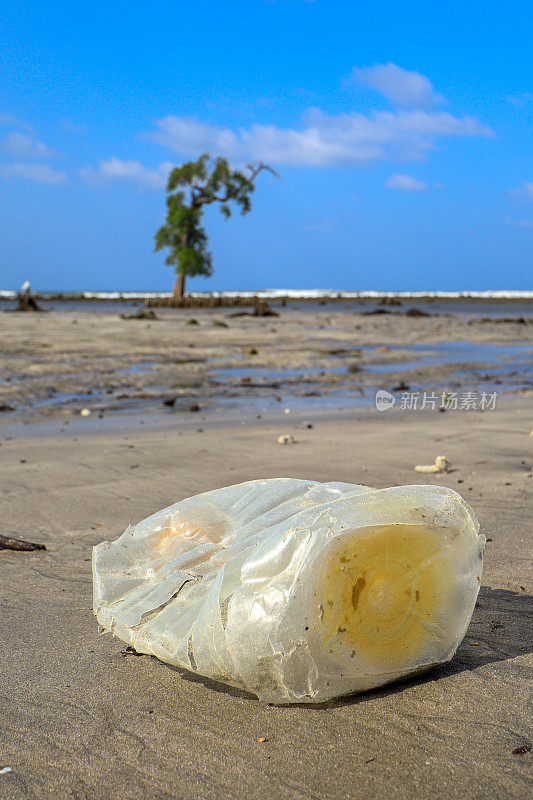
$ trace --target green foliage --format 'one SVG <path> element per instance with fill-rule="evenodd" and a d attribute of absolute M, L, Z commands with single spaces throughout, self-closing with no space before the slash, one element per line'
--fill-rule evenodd
<path fill-rule="evenodd" d="M 155 251 L 168 248 L 167 264 L 175 267 L 177 273 L 183 276 L 208 276 L 212 274 L 212 257 L 207 247 L 208 241 L 202 222 L 204 207 L 217 202 L 223 216 L 228 219 L 232 212 L 230 203 L 234 203 L 244 216 L 251 210 L 251 195 L 255 188 L 255 180 L 261 171 L 267 170 L 275 174 L 266 164 L 248 165 L 248 176 L 240 171 L 231 169 L 226 159 L 219 157 L 212 163 L 208 154 L 204 154 L 196 161 L 191 161 L 173 169 L 169 176 L 167 188 L 167 219 L 155 235 Z"/>
<path fill-rule="evenodd" d="M 211 255 L 207 248 L 207 236 L 201 224 L 202 216 L 202 209 L 189 206 L 185 204 L 185 196 L 183 192 L 179 192 L 173 195 L 169 195 L 167 199 L 167 221 L 157 232 L 155 236 L 155 251 L 165 248 L 169 250 L 166 260 L 167 264 L 175 267 L 176 271 L 184 275 L 195 276 L 201 275 L 208 276 L 212 273 L 212 264 Z"/>

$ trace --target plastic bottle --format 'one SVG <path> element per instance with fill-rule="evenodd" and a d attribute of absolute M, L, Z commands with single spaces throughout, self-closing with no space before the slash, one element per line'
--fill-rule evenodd
<path fill-rule="evenodd" d="M 437 486 L 407 486 L 376 490 L 357 485 L 280 478 L 254 481 L 201 494 L 168 507 L 127 530 L 115 541 L 98 544 L 93 553 L 94 611 L 101 626 L 141 652 L 152 654 L 164 661 L 252 693 L 265 701 L 276 704 L 322 702 L 331 698 L 376 687 L 451 659 L 468 628 L 479 589 L 485 540 L 472 510 L 454 490 Z"/>

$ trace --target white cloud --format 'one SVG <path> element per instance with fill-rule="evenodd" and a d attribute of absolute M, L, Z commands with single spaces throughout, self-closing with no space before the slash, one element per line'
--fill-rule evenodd
<path fill-rule="evenodd" d="M 292 127 L 258 124 L 237 128 L 219 126 L 188 117 L 169 115 L 155 121 L 155 129 L 142 137 L 173 151 L 181 158 L 194 158 L 205 152 L 226 157 L 234 164 L 245 164 L 251 161 L 264 161 L 273 165 L 301 167 L 344 167 L 355 166 L 378 160 L 421 160 L 443 138 L 492 136 L 494 132 L 475 117 L 455 115 L 433 107 L 444 100 L 434 91 L 430 80 L 419 73 L 405 70 L 389 63 L 354 70 L 352 79 L 371 85 L 399 106 L 393 110 L 364 113 L 352 111 L 330 116 L 315 108 L 308 109 L 299 123 Z M 158 189 L 164 187 L 172 164 L 168 161 L 154 168 L 147 167 L 138 161 L 113 157 L 95 167 L 86 167 L 81 173 L 88 181 L 117 180 L 134 182 L 141 186 Z"/>
<path fill-rule="evenodd" d="M 419 72 L 406 70 L 392 63 L 376 64 L 372 67 L 354 68 L 350 77 L 350 81 L 369 86 L 387 98 L 394 106 L 407 109 L 430 109 L 445 102 L 444 98 L 434 91 L 431 81 Z"/>
<path fill-rule="evenodd" d="M 302 124 L 294 128 L 280 128 L 273 125 L 255 125 L 235 130 L 205 123 L 186 117 L 168 116 L 156 122 L 156 130 L 148 135 L 151 140 L 175 151 L 181 156 L 195 156 L 205 151 L 224 156 L 234 161 L 262 160 L 279 165 L 327 167 L 359 164 L 392 157 L 407 159 L 419 159 L 432 149 L 439 138 L 469 136 L 490 136 L 493 132 L 474 117 L 457 117 L 443 111 L 383 111 L 366 114 L 351 112 L 328 117 L 317 109 L 311 109 L 305 116 Z"/>
<path fill-rule="evenodd" d="M 511 191 L 511 195 L 519 199 L 526 200 L 533 200 L 533 181 L 529 182 L 526 181 Z"/>
<path fill-rule="evenodd" d="M 35 182 L 50 185 L 58 185 L 66 182 L 67 178 L 65 173 L 54 169 L 45 164 L 15 162 L 15 163 L 0 165 L 0 177 L 7 178 L 18 177 L 34 181 Z"/>
<path fill-rule="evenodd" d="M 0 143 L 2 150 L 13 156 L 21 158 L 49 158 L 57 154 L 44 143 L 27 134 L 18 132 L 11 132 L 4 137 Z"/>
<path fill-rule="evenodd" d="M 406 174 L 394 174 L 386 182 L 386 187 L 413 192 L 419 192 L 424 191 L 427 187 L 426 183 Z"/>
<path fill-rule="evenodd" d="M 87 167 L 81 170 L 82 177 L 95 183 L 104 180 L 119 180 L 133 182 L 143 187 L 156 189 L 165 188 L 169 173 L 174 165 L 170 162 L 164 162 L 154 169 L 147 167 L 135 160 L 123 160 L 113 157 L 105 161 L 101 161 L 98 168 Z"/>

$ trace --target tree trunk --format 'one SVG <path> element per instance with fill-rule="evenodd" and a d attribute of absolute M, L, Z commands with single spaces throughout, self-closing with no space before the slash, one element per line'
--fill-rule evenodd
<path fill-rule="evenodd" d="M 174 300 L 183 300 L 185 293 L 186 274 L 179 271 L 179 264 L 178 266 L 175 284 L 174 286 L 173 295 Z M 187 231 L 184 231 L 181 235 L 180 240 L 181 248 L 186 249 L 189 245 L 189 235 Z"/>
<path fill-rule="evenodd" d="M 176 279 L 173 292 L 173 297 L 180 300 L 184 298 L 185 290 L 185 281 L 186 277 L 184 274 L 177 272 Z"/>

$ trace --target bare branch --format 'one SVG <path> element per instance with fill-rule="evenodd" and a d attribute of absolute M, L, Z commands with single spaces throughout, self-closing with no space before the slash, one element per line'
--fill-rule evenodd
<path fill-rule="evenodd" d="M 202 198 L 201 200 L 196 197 L 194 198 L 197 205 L 203 205 L 210 204 L 214 202 L 219 202 L 223 203 L 227 202 L 230 198 L 228 193 L 224 196 L 219 196 L 207 191 L 204 187 L 195 185 L 191 188 L 200 194 Z"/>
<path fill-rule="evenodd" d="M 45 545 L 25 540 L 18 539 L 2 535 L 0 535 L 0 549 L 6 549 L 23 551 L 44 550 L 46 549 Z"/>
<path fill-rule="evenodd" d="M 270 165 L 260 162 L 257 166 L 250 164 L 247 165 L 247 169 L 250 170 L 251 174 L 249 180 L 253 183 L 260 173 L 260 172 L 264 170 L 270 172 L 274 176 L 278 178 L 282 178 L 277 171 L 273 169 Z"/>

